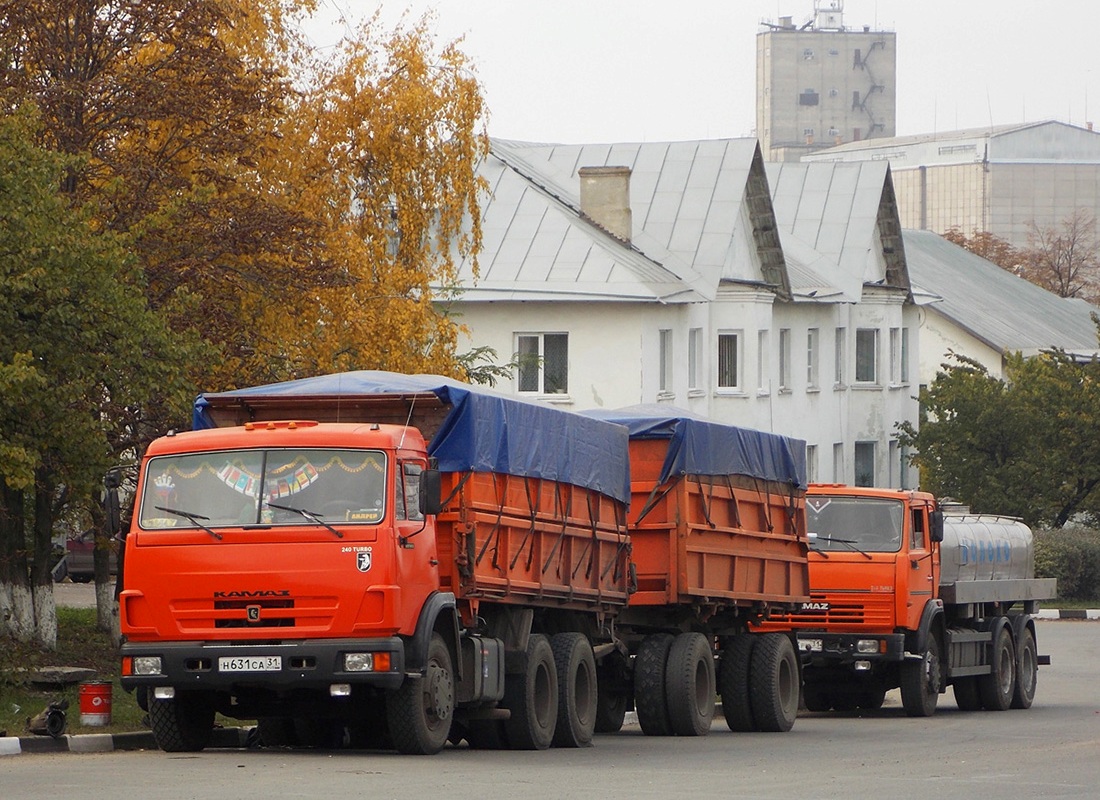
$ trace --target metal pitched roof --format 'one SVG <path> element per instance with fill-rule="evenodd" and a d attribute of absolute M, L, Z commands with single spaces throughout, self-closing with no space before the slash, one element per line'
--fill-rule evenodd
<path fill-rule="evenodd" d="M 908 290 L 909 284 L 901 242 L 897 234 L 897 213 L 888 164 L 880 161 L 844 163 L 824 162 L 768 162 L 766 168 L 772 190 L 775 213 L 780 226 L 789 236 L 783 239 L 788 250 L 793 236 L 835 264 L 827 273 L 829 282 L 839 290 L 849 302 L 859 302 L 864 284 L 885 281 L 889 285 Z"/>
<path fill-rule="evenodd" d="M 1089 314 L 1100 312 L 1099 308 L 1080 300 L 1062 298 L 1009 272 L 930 231 L 904 230 L 905 251 L 913 284 L 940 296 L 942 301 L 928 307 L 1000 352 L 1020 351 L 1027 355 L 1056 347 L 1075 352 L 1097 353 L 1097 334 Z"/>
<path fill-rule="evenodd" d="M 721 280 L 768 283 L 782 296 L 789 296 L 790 288 L 762 160 L 756 139 L 573 145 L 540 144 L 493 139 L 490 155 L 479 168 L 490 184 L 490 197 L 483 205 L 484 250 L 479 258 L 482 273 L 475 286 L 467 269 L 462 282 L 476 287 L 466 292 L 467 299 L 482 299 L 520 284 L 543 291 L 576 293 L 577 274 L 592 294 L 691 302 L 713 297 Z M 634 229 L 630 245 L 619 242 L 580 217 L 578 169 L 588 166 L 627 166 L 631 168 L 631 207 Z M 617 269 L 623 280 L 599 289 L 601 268 L 609 276 Z"/>

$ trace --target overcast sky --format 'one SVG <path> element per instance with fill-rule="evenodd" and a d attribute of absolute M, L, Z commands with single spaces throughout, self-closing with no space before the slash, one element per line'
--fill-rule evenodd
<path fill-rule="evenodd" d="M 465 35 L 464 49 L 476 66 L 490 112 L 489 134 L 496 137 L 565 143 L 674 140 L 751 136 L 755 126 L 755 39 L 763 21 L 790 15 L 798 25 L 812 18 L 813 0 L 440 0 L 377 3 L 370 0 L 320 0 L 325 20 L 360 19 L 381 5 L 389 27 L 407 8 L 415 19 L 430 8 L 437 12 L 436 32 L 442 42 Z M 844 23 L 851 28 L 870 27 L 897 32 L 897 133 L 908 134 L 1052 119 L 1079 125 L 1100 118 L 1100 0 L 844 0 Z M 317 24 L 310 33 L 321 46 L 331 41 L 341 28 Z"/>

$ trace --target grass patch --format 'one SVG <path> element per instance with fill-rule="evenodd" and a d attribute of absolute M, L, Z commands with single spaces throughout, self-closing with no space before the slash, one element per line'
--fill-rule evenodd
<path fill-rule="evenodd" d="M 96 629 L 96 609 L 58 607 L 58 645 L 55 651 L 42 650 L 31 645 L 7 640 L 0 641 L 0 735 L 16 736 L 29 735 L 26 730 L 27 719 L 36 715 L 54 701 L 68 699 L 66 734 L 113 733 L 144 730 L 143 715 L 133 696 L 122 689 L 118 679 L 119 665 L 117 650 L 112 643 L 109 635 Z M 79 686 L 75 685 L 58 688 L 43 688 L 30 683 L 28 671 L 47 666 L 91 667 L 96 673 L 94 680 L 112 681 L 111 725 L 105 726 L 83 726 L 80 721 Z"/>

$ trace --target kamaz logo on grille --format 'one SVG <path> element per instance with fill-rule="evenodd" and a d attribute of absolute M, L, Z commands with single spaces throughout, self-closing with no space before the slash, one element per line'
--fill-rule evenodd
<path fill-rule="evenodd" d="M 229 599 L 236 598 L 240 599 L 253 598 L 282 597 L 290 597 L 290 590 L 240 590 L 238 591 L 217 591 L 213 593 L 213 597 L 217 599 Z"/>
<path fill-rule="evenodd" d="M 800 611 L 804 613 L 807 612 L 826 612 L 830 610 L 830 606 L 828 602 L 806 602 L 801 605 Z"/>

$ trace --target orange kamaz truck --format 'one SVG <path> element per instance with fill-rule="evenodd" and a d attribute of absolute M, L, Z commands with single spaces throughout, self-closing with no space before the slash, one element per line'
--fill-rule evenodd
<path fill-rule="evenodd" d="M 594 647 L 613 648 L 613 620 L 628 602 L 630 538 L 624 523 L 628 489 L 627 434 L 620 426 L 505 397 L 442 378 L 361 371 L 199 397 L 192 430 L 153 441 L 141 463 L 131 524 L 125 542 L 120 606 L 122 685 L 137 692 L 159 746 L 168 751 L 199 750 L 208 743 L 215 714 L 254 720 L 264 744 L 387 747 L 414 754 L 436 753 L 452 736 L 482 746 L 528 749 L 589 744 L 595 727 L 596 687 Z"/>
<path fill-rule="evenodd" d="M 950 685 L 961 710 L 1029 708 L 1035 695 L 1037 667 L 1050 659 L 1037 654 L 1034 617 L 1039 601 L 1056 596 L 1055 580 L 1034 578 L 1033 534 L 1020 520 L 992 515 L 975 515 L 958 506 L 943 505 L 926 492 L 810 484 L 806 500 L 810 547 L 810 600 L 794 613 L 772 617 L 762 627 L 795 632 L 803 660 L 803 698 L 807 710 L 818 711 L 879 708 L 887 691 L 900 687 L 903 706 L 909 716 L 932 716 L 940 694 Z"/>

